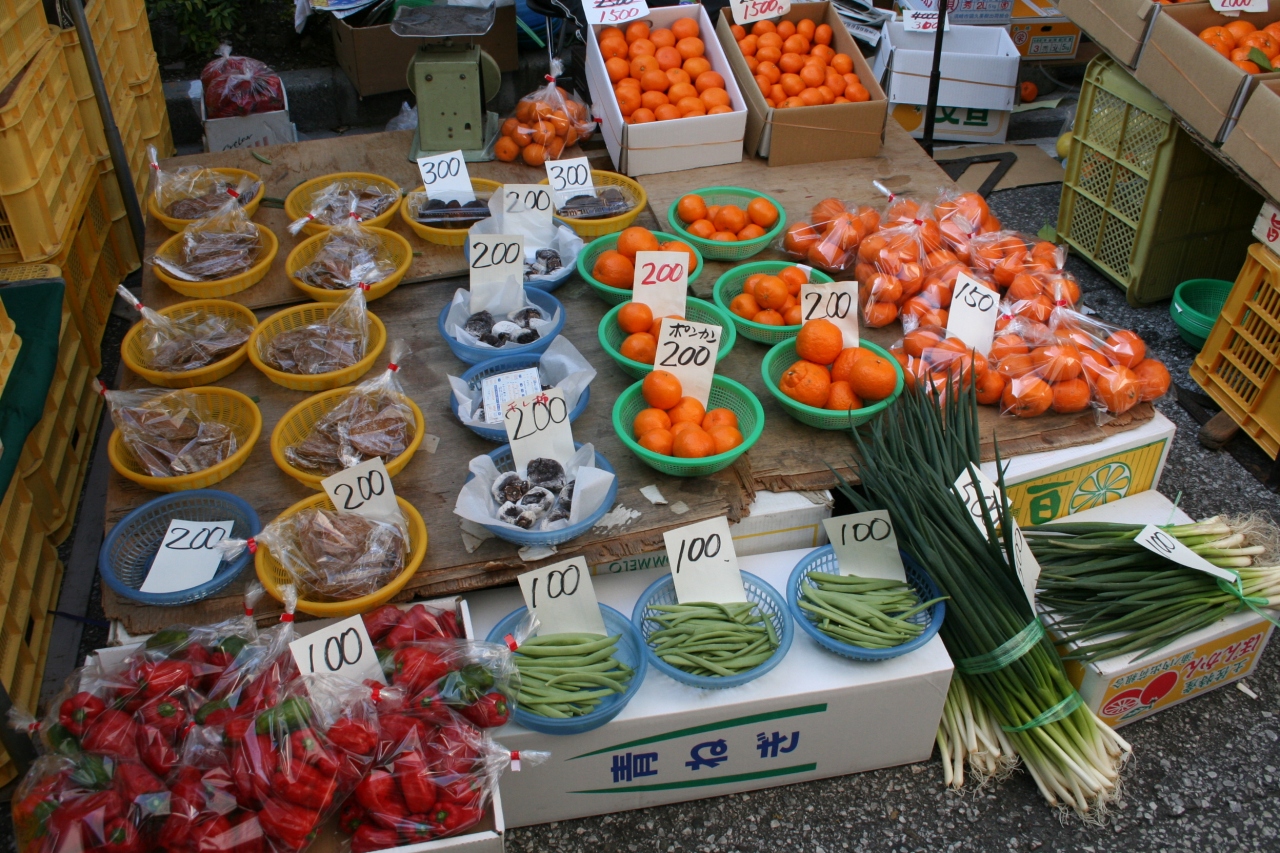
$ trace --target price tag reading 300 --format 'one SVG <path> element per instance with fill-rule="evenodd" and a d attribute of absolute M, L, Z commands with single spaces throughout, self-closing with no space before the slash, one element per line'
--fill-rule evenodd
<path fill-rule="evenodd" d="M 735 22 L 743 26 L 761 19 L 778 17 L 784 15 L 790 10 L 791 4 L 790 0 L 731 0 L 730 4 Z"/>
<path fill-rule="evenodd" d="M 807 282 L 801 286 L 800 301 L 803 321 L 826 318 L 841 330 L 844 348 L 857 347 L 860 343 L 858 321 L 858 282 Z"/>
<path fill-rule="evenodd" d="M 654 318 L 673 316 L 685 317 L 689 256 L 684 252 L 644 251 L 636 253 L 632 298 L 636 302 L 647 305 L 651 310 Z"/>
<path fill-rule="evenodd" d="M 526 605 L 538 620 L 537 634 L 542 635 L 561 633 L 583 633 L 608 635 L 593 587 L 590 571 L 584 558 L 576 558 L 522 574 L 518 579 Z"/>
<path fill-rule="evenodd" d="M 588 25 L 618 25 L 648 16 L 649 10 L 644 0 L 584 0 L 583 7 Z"/>
<path fill-rule="evenodd" d="M 558 211 L 570 199 L 581 195 L 594 196 L 594 187 L 591 168 L 587 157 L 580 157 L 566 160 L 548 160 L 545 164 L 549 182 L 555 195 L 555 205 Z"/>
<path fill-rule="evenodd" d="M 451 201 L 455 200 L 461 203 L 476 201 L 463 153 L 459 150 L 438 155 L 422 157 L 417 160 L 425 191 L 428 197 L 433 200 Z"/>
<path fill-rule="evenodd" d="M 719 341 L 723 330 L 719 326 L 691 321 L 663 318 L 655 358 L 655 369 L 665 370 L 675 375 L 680 382 L 684 396 L 692 397 L 705 407 L 708 402 L 718 354 Z"/>
<path fill-rule="evenodd" d="M 510 443 L 514 463 L 518 472 L 524 474 L 530 461 L 539 458 L 551 458 L 565 465 L 575 453 L 568 406 L 562 391 L 555 388 L 530 395 L 509 403 L 504 411 L 503 423 Z"/>
<path fill-rule="evenodd" d="M 722 516 L 664 533 L 664 541 L 678 601 L 682 603 L 705 602 L 726 603 L 747 601 L 727 520 Z"/>

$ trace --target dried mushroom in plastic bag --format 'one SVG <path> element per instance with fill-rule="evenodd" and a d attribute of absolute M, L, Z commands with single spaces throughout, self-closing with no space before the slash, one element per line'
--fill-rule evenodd
<path fill-rule="evenodd" d="M 296 271 L 293 275 L 305 284 L 322 289 L 343 290 L 362 284 L 372 285 L 385 279 L 396 271 L 398 263 L 380 238 L 362 226 L 359 214 L 355 212 L 357 202 L 353 195 L 348 197 L 348 217 L 325 234 L 322 245 L 310 262 Z"/>
<path fill-rule="evenodd" d="M 313 375 L 337 371 L 354 365 L 364 357 L 368 340 L 368 323 L 364 294 L 367 284 L 352 288 L 351 294 L 324 320 L 277 334 L 267 342 L 259 341 L 259 354 L 268 365 L 280 371 L 301 375 Z"/>
<path fill-rule="evenodd" d="M 408 195 L 408 209 L 412 218 L 420 224 L 443 229 L 467 229 L 476 223 L 492 216 L 487 203 L 491 193 L 485 192 L 476 193 L 477 199 L 463 203 L 456 199 L 431 199 L 426 192 L 415 192 Z"/>
<path fill-rule="evenodd" d="M 152 191 L 158 208 L 174 219 L 194 220 L 211 216 L 226 202 L 228 195 L 233 195 L 241 206 L 247 206 L 263 187 L 260 181 L 248 180 L 241 191 L 239 180 L 227 174 L 208 167 L 194 166 L 182 166 L 170 171 L 161 170 L 157 152 L 154 146 L 148 146 L 148 154 L 154 182 Z"/>
<path fill-rule="evenodd" d="M 297 235 L 309 221 L 326 226 L 335 226 L 346 220 L 350 212 L 350 198 L 354 196 L 356 205 L 356 213 L 365 221 L 371 220 L 384 213 L 400 202 L 401 195 L 398 188 L 392 188 L 387 184 L 374 183 L 361 179 L 339 178 L 326 185 L 311 199 L 308 213 L 290 224 L 289 232 Z"/>
<path fill-rule="evenodd" d="M 228 357 L 245 344 L 253 331 L 252 327 L 237 317 L 225 317 L 199 310 L 189 314 L 167 317 L 144 306 L 121 284 L 116 291 L 134 306 L 143 315 L 139 332 L 144 367 L 157 371 L 178 373 L 192 370 L 209 365 Z"/>
<path fill-rule="evenodd" d="M 229 278 L 244 272 L 258 262 L 263 250 L 263 240 L 258 226 L 251 222 L 236 198 L 228 196 L 220 207 L 209 217 L 197 220 L 186 226 L 181 233 L 181 239 L 168 242 L 149 260 L 176 278 L 192 281 L 211 281 Z M 247 178 L 241 180 L 238 192 L 243 196 L 245 187 L 250 183 Z"/>
<path fill-rule="evenodd" d="M 314 507 L 272 522 L 256 538 L 259 545 L 267 547 L 296 584 L 302 596 L 311 599 L 347 600 L 376 592 L 404 570 L 409 553 L 408 527 L 402 515 L 384 520 L 336 510 Z"/>
<path fill-rule="evenodd" d="M 105 394 L 112 418 L 126 446 L 149 476 L 168 477 L 187 475 L 207 469 L 230 457 L 238 447 L 234 432 L 227 425 L 200 417 L 195 396 L 188 392 L 152 388 L 133 391 L 109 391 Z"/>

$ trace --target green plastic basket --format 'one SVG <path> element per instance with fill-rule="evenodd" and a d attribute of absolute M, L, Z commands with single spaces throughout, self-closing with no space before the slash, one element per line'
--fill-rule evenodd
<path fill-rule="evenodd" d="M 624 444 L 646 464 L 661 472 L 672 476 L 691 477 L 706 476 L 726 468 L 755 444 L 762 434 L 765 420 L 763 408 L 757 398 L 743 385 L 731 379 L 717 375 L 713 379 L 706 409 L 727 408 L 735 413 L 744 441 L 738 447 L 724 453 L 696 459 L 688 459 L 657 454 L 641 446 L 632 436 L 632 424 L 637 414 L 648 406 L 641 393 L 642 382 L 637 382 L 626 389 L 613 405 L 612 416 L 615 431 Z"/>
<path fill-rule="evenodd" d="M 1171 304 L 1170 313 L 1179 330 L 1180 337 L 1188 344 L 1198 350 L 1202 349 L 1233 287 L 1233 282 L 1215 279 L 1193 279 L 1182 283 L 1176 288 Z"/>
<path fill-rule="evenodd" d="M 761 273 L 773 275 L 782 270 L 798 264 L 784 261 L 763 261 L 739 265 L 720 276 L 715 285 L 713 295 L 715 303 L 731 318 L 739 333 L 748 339 L 767 344 L 774 344 L 797 337 L 801 325 L 772 326 L 744 319 L 730 311 L 729 306 L 733 299 L 742 293 L 745 281 L 754 274 Z M 810 273 L 810 282 L 832 282 L 833 278 L 814 268 Z"/>
<path fill-rule="evenodd" d="M 620 232 L 603 236 L 586 245 L 577 257 L 577 267 L 580 275 L 608 305 L 617 305 L 631 299 L 632 293 L 631 289 L 616 288 L 599 282 L 591 274 L 597 258 L 606 251 L 616 248 Z M 691 285 L 703 271 L 703 256 L 688 238 L 669 233 L 654 231 L 654 235 L 661 243 L 676 240 L 684 242 L 693 249 L 697 259 L 694 269 L 688 274 L 688 281 Z"/>
<path fill-rule="evenodd" d="M 894 390 L 890 397 L 858 410 L 843 411 L 818 408 L 797 402 L 782 392 L 778 383 L 783 374 L 798 359 L 794 339 L 778 343 L 766 354 L 761 366 L 764 382 L 769 391 L 794 419 L 819 429 L 838 430 L 859 426 L 884 410 L 898 398 L 904 388 L 904 376 L 900 365 L 896 359 L 881 347 L 863 339 L 860 346 L 886 359 L 894 368 L 897 378 Z"/>
<path fill-rule="evenodd" d="M 776 224 L 762 236 L 751 240 L 732 242 L 722 242 L 694 236 L 687 231 L 676 212 L 681 196 L 672 201 L 667 214 L 669 225 L 683 240 L 691 244 L 707 258 L 718 260 L 744 260 L 758 254 L 782 233 L 786 224 L 785 208 L 774 198 L 764 193 L 744 188 L 721 186 L 694 190 L 683 195 L 695 194 L 701 196 L 708 206 L 721 206 L 727 204 L 734 204 L 743 209 L 755 198 L 763 198 L 773 204 L 779 215 Z"/>
<path fill-rule="evenodd" d="M 617 316 L 625 303 L 613 307 L 602 319 L 598 328 L 598 338 L 603 349 L 625 373 L 637 379 L 641 379 L 653 370 L 655 366 L 627 358 L 620 353 L 620 347 L 628 335 L 617 323 Z M 686 301 L 686 319 L 698 322 L 717 325 L 724 330 L 717 356 L 718 364 L 734 346 L 737 334 L 728 312 L 713 304 L 690 296 Z"/>

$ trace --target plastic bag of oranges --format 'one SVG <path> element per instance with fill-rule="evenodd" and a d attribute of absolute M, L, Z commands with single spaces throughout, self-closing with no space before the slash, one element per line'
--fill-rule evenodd
<path fill-rule="evenodd" d="M 1067 308 L 1055 308 L 1047 325 L 1054 336 L 1071 342 L 1079 352 L 1083 372 L 1092 385 L 1094 403 L 1111 415 L 1119 415 L 1131 409 L 1139 402 L 1153 401 L 1168 392 L 1171 382 L 1170 374 L 1164 364 L 1156 359 L 1147 357 L 1145 342 L 1137 333 L 1104 323 Z"/>
<path fill-rule="evenodd" d="M 827 198 L 818 202 L 810 212 L 808 222 L 797 222 L 787 228 L 777 248 L 795 260 L 831 273 L 841 273 L 854 268 L 857 263 L 857 250 L 862 240 L 880 228 L 880 214 L 873 207 L 852 205 L 835 198 Z"/>
<path fill-rule="evenodd" d="M 1077 281 L 1068 273 L 1060 271 L 1048 272 L 1030 271 L 1016 274 L 1005 292 L 1005 299 L 1002 305 L 1002 316 L 1023 317 L 1039 323 L 1047 323 L 1054 308 L 1075 308 L 1080 301 L 1081 291 Z"/>
<path fill-rule="evenodd" d="M 961 192 L 948 188 L 942 188 L 932 205 L 932 212 L 938 222 L 944 243 L 963 263 L 971 264 L 969 243 L 975 236 L 1000 230 L 1001 223 L 990 211 L 985 199 L 977 192 Z"/>
<path fill-rule="evenodd" d="M 999 376 L 1003 378 L 1003 387 L 997 404 L 1003 414 L 1025 418 L 1037 417 L 1050 411 L 1066 414 L 1084 411 L 1094 402 L 1092 379 L 1084 368 L 1084 357 L 1078 346 L 1068 337 L 1054 333 L 1048 326 L 1033 320 L 1015 317 L 998 331 L 989 354 Z"/>
<path fill-rule="evenodd" d="M 923 290 L 930 252 L 926 246 L 924 220 L 913 221 L 880 230 L 861 241 L 858 250 L 860 281 L 861 286 L 866 292 L 863 313 L 864 322 L 871 327 L 882 327 L 897 319 L 906 303 Z M 919 324 L 946 326 L 946 310 L 939 307 L 926 310 L 918 311 Z M 940 241 L 936 221 L 930 218 L 932 244 L 936 251 Z"/>
<path fill-rule="evenodd" d="M 499 160 L 510 162 L 520 158 L 529 166 L 540 167 L 548 160 L 560 159 L 565 149 L 574 145 L 581 139 L 588 139 L 594 127 L 584 102 L 574 94 L 557 85 L 556 81 L 563 69 L 561 61 L 553 58 L 550 73 L 546 77 L 547 85 L 525 96 L 519 101 L 514 116 L 505 120 L 501 129 L 501 136 L 495 143 L 494 153 Z"/>
<path fill-rule="evenodd" d="M 969 347 L 959 338 L 948 334 L 944 327 L 933 324 L 918 324 L 908 316 L 904 321 L 905 336 L 890 347 L 889 352 L 902 365 L 906 384 L 931 388 L 942 396 L 955 384 L 967 389 L 971 382 L 976 382 L 978 403 L 991 404 L 997 402 L 1004 387 L 1004 379 L 996 372 L 990 359 Z"/>
<path fill-rule="evenodd" d="M 1041 240 L 1034 236 L 1012 231 L 995 231 L 974 236 L 970 242 L 971 264 L 974 268 L 990 272 L 1001 290 L 1008 288 L 1018 274 L 1026 272 L 1042 272 L 1049 273 L 1062 270 L 1066 260 L 1066 246 Z"/>

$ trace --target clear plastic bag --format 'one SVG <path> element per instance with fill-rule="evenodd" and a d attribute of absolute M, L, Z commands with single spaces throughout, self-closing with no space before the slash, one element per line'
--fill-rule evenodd
<path fill-rule="evenodd" d="M 1112 416 L 1122 414 L 1140 402 L 1157 400 L 1170 390 L 1171 378 L 1165 364 L 1147 356 L 1145 342 L 1137 333 L 1107 324 L 1065 307 L 1053 309 L 1048 325 L 1055 335 L 1069 339 L 1076 345 L 1081 354 L 1083 370 L 1093 387 L 1094 402 Z"/>
<path fill-rule="evenodd" d="M 341 370 L 356 364 L 365 356 L 369 336 L 365 292 L 368 286 L 363 285 L 351 288 L 351 293 L 338 307 L 323 320 L 280 333 L 268 341 L 259 341 L 259 354 L 268 365 L 283 372 L 304 375 L 314 375 Z"/>
<path fill-rule="evenodd" d="M 1084 369 L 1082 353 L 1072 340 L 1051 330 L 1044 324 L 1030 317 L 1011 315 L 1012 306 L 1007 302 L 1002 304 L 1002 313 L 990 355 L 1005 383 L 998 405 L 1003 414 L 1026 418 L 1036 417 L 1051 411 L 1061 414 L 1071 414 L 1083 411 L 1093 405 L 1092 380 Z"/>
<path fill-rule="evenodd" d="M 378 649 L 390 649 L 402 643 L 430 639 L 464 639 L 464 632 L 461 617 L 457 609 L 445 609 L 432 605 L 418 603 L 404 610 L 394 605 L 384 605 L 361 616 L 367 631 Z"/>
<path fill-rule="evenodd" d="M 557 206 L 556 213 L 562 218 L 588 221 L 619 216 L 635 208 L 636 202 L 628 197 L 622 190 L 614 186 L 595 187 L 589 192 L 581 190 Z"/>
<path fill-rule="evenodd" d="M 820 200 L 812 209 L 808 223 L 801 222 L 788 226 L 779 245 L 775 246 L 789 257 L 807 265 L 832 273 L 841 273 L 854 268 L 858 260 L 857 251 L 862 241 L 880 228 L 880 213 L 871 207 L 850 205 L 834 198 Z"/>
<path fill-rule="evenodd" d="M 864 322 L 871 327 L 883 327 L 898 318 L 901 306 L 922 290 L 924 285 L 926 248 L 922 236 L 922 228 L 911 221 L 881 230 L 862 241 L 858 249 L 858 256 L 861 262 L 870 266 L 875 271 L 870 280 L 862 283 L 868 292 L 863 307 Z M 946 317 L 940 308 L 937 316 L 922 313 L 919 318 L 920 324 L 946 326 Z"/>
<path fill-rule="evenodd" d="M 158 371 L 178 373 L 195 369 L 214 363 L 229 356 L 246 343 L 254 328 L 236 318 L 227 318 L 210 313 L 196 312 L 180 317 L 166 317 L 145 306 L 122 284 L 118 286 L 117 293 L 138 310 L 142 317 L 139 333 L 145 367 Z"/>
<path fill-rule="evenodd" d="M 228 175 L 209 168 L 197 166 L 182 166 L 170 171 L 161 170 L 158 160 L 158 152 L 154 146 L 148 146 L 148 157 L 153 176 L 152 192 L 158 207 L 165 214 L 176 219 L 195 220 L 212 215 L 224 204 L 228 195 L 233 195 L 242 206 L 247 205 L 261 189 L 261 182 L 251 181 L 244 185 L 244 193 L 239 192 L 240 182 L 232 180 Z"/>
<path fill-rule="evenodd" d="M 918 324 L 909 315 L 903 318 L 904 337 L 889 347 L 889 353 L 903 366 L 905 382 L 930 389 L 942 396 L 957 386 L 967 389 L 971 383 L 976 383 L 979 403 L 989 403 L 995 370 L 990 360 L 938 325 Z M 996 388 L 994 394 L 998 398 L 1000 389 Z"/>
<path fill-rule="evenodd" d="M 415 221 L 428 226 L 444 229 L 468 229 L 479 221 L 490 217 L 489 202 L 493 192 L 482 190 L 475 192 L 475 200 L 464 203 L 456 199 L 430 199 L 426 192 L 413 192 L 408 195 L 408 210 Z"/>
<path fill-rule="evenodd" d="M 379 655 L 390 686 L 401 689 L 406 700 L 404 713 L 430 723 L 448 722 L 450 715 L 441 713 L 442 709 L 450 709 L 478 728 L 500 727 L 507 722 L 515 708 L 521 680 L 508 646 L 462 639 L 440 638 L 401 643 Z"/>
<path fill-rule="evenodd" d="M 1002 289 L 1010 287 L 1015 277 L 1022 273 L 1052 273 L 1061 271 L 1066 259 L 1066 247 L 1039 239 L 1033 236 L 1012 231 L 996 231 L 975 236 L 970 242 L 971 250 L 971 263 L 977 269 L 988 271 Z"/>
<path fill-rule="evenodd" d="M 391 190 L 386 184 L 370 182 L 362 179 L 337 178 L 327 184 L 313 197 L 309 211 L 306 215 L 295 220 L 287 228 L 292 235 L 298 235 L 310 221 L 331 227 L 346 222 L 351 212 L 351 198 L 355 197 L 355 211 L 361 220 L 369 221 L 384 213 L 400 202 L 401 195 L 399 189 Z"/>
<path fill-rule="evenodd" d="M 357 201 L 354 195 L 349 195 L 348 217 L 324 234 L 323 244 L 309 263 L 295 271 L 294 276 L 304 283 L 314 287 L 331 290 L 346 290 L 363 284 L 372 285 L 385 279 L 396 271 L 398 264 L 383 242 L 361 224 L 361 218 L 356 211 Z"/>
<path fill-rule="evenodd" d="M 247 57 L 231 55 L 231 45 L 223 43 L 217 50 L 217 57 L 205 66 L 200 76 L 203 89 L 206 114 L 207 119 L 223 118 L 285 110 L 284 89 L 279 77 L 263 62 Z"/>
<path fill-rule="evenodd" d="M 501 160 L 510 162 L 520 157 L 529 165 L 537 167 L 547 160 L 559 160 L 565 150 L 581 140 L 589 139 L 594 127 L 584 101 L 556 84 L 556 80 L 564 70 L 560 60 L 552 58 L 547 85 L 523 97 L 517 105 L 514 117 L 506 119 L 501 128 L 501 140 L 495 145 L 495 155 Z"/>
<path fill-rule="evenodd" d="M 943 240 L 963 263 L 971 264 L 969 243 L 975 236 L 1000 229 L 1000 220 L 991 213 L 986 201 L 981 195 L 975 192 L 959 192 L 954 189 L 946 188 L 940 190 L 932 205 L 933 213 L 939 224 Z"/>
<path fill-rule="evenodd" d="M 300 675 L 288 645 L 296 638 L 294 619 L 297 602 L 297 591 L 291 584 L 280 587 L 284 608 L 279 623 L 258 633 L 234 658 L 225 668 L 209 691 L 205 702 L 195 712 L 195 723 L 206 726 L 225 726 L 231 731 L 245 726 L 252 715 L 279 702 L 284 685 Z M 223 540 L 224 559 L 233 558 L 242 548 L 257 549 L 256 540 Z"/>
<path fill-rule="evenodd" d="M 212 215 L 192 222 L 183 229 L 180 239 L 167 244 L 149 260 L 176 278 L 191 281 L 210 281 L 226 279 L 244 272 L 258 262 L 264 247 L 259 227 L 251 222 L 237 198 L 245 195 L 252 182 L 243 177 L 237 187 L 238 197 L 228 197 Z"/>
<path fill-rule="evenodd" d="M 151 388 L 132 391 L 103 391 L 111 416 L 127 448 L 149 476 L 158 477 L 182 476 L 204 470 L 230 457 L 239 448 L 236 436 L 228 425 L 199 416 L 195 397 L 188 391 Z"/>
<path fill-rule="evenodd" d="M 399 371 L 410 350 L 403 340 L 397 339 L 390 347 L 390 362 L 384 372 L 355 386 L 344 400 L 317 421 L 303 441 L 285 448 L 284 453 L 290 464 L 302 470 L 327 476 L 378 456 L 388 462 L 407 450 L 414 437 L 415 418 L 399 378 Z"/>

